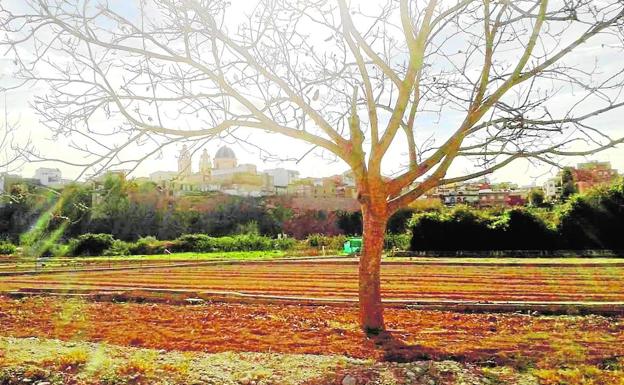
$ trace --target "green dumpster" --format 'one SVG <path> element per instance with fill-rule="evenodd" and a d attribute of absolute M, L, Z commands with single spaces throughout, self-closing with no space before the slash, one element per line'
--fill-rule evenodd
<path fill-rule="evenodd" d="M 360 252 L 362 247 L 362 238 L 360 237 L 352 237 L 354 238 L 350 238 L 344 243 L 343 248 L 343 252 L 347 254 L 355 254 Z"/>

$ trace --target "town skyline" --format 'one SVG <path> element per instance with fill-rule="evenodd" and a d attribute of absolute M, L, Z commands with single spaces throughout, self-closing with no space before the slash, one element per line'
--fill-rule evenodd
<path fill-rule="evenodd" d="M 199 158 L 203 150 L 207 150 L 211 157 L 223 146 L 227 146 L 233 149 L 240 164 L 253 164 L 261 171 L 280 168 L 298 171 L 301 178 L 323 178 L 344 173 L 348 167 L 338 160 L 322 160 L 318 155 L 310 154 L 308 159 L 304 159 L 299 163 L 291 161 L 264 161 L 258 154 L 246 149 L 239 143 L 234 143 L 220 140 L 200 146 L 192 146 L 189 150 L 194 160 L 192 164 L 192 170 L 199 171 Z M 489 180 L 496 182 L 507 182 L 512 181 L 524 186 L 535 185 L 540 185 L 555 174 L 559 170 L 552 166 L 544 165 L 536 167 L 518 162 L 516 167 L 508 168 L 486 175 Z M 127 175 L 132 178 L 146 178 L 156 171 L 172 172 L 177 170 L 178 153 L 184 144 L 171 148 L 174 153 L 170 152 L 159 159 L 149 159 L 140 164 L 135 170 Z M 38 168 L 58 168 L 66 179 L 74 181 L 84 181 L 90 178 L 86 175 L 78 179 L 74 177 L 80 173 L 80 168 L 69 166 L 61 162 L 47 161 L 39 161 L 35 162 L 27 162 L 19 169 L 9 173 L 29 177 L 33 176 Z M 567 158 L 561 163 L 561 167 L 573 167 L 580 163 L 595 161 L 602 162 L 610 162 L 613 168 L 624 174 L 624 152 L 617 148 L 587 157 L 577 157 Z M 125 170 L 120 167 L 115 170 Z"/>
<path fill-rule="evenodd" d="M 180 196 L 190 193 L 220 192 L 227 195 L 255 197 L 284 195 L 320 198 L 346 198 L 356 201 L 357 191 L 353 176 L 349 171 L 324 177 L 301 177 L 298 171 L 284 168 L 276 168 L 259 171 L 255 165 L 250 163 L 240 163 L 235 152 L 228 145 L 222 145 L 212 157 L 204 147 L 199 157 L 194 159 L 187 145 L 183 145 L 177 158 L 177 170 L 159 170 L 151 172 L 147 177 L 133 177 L 129 180 L 140 180 L 154 183 L 169 194 Z M 608 161 L 600 161 L 596 159 L 566 167 L 550 177 L 541 184 L 522 185 L 513 180 L 495 181 L 485 176 L 473 180 L 455 183 L 432 189 L 422 196 L 427 201 L 438 200 L 442 205 L 451 206 L 462 204 L 480 208 L 495 207 L 508 207 L 534 205 L 533 199 L 550 202 L 559 202 L 574 193 L 584 194 L 596 187 L 607 186 L 617 182 L 623 175 Z M 30 179 L 29 183 L 54 188 L 62 188 L 71 182 L 63 178 L 59 168 L 42 168 L 37 169 L 33 178 L 24 178 L 14 175 L 8 178 L 11 184 Z M 109 170 L 109 172 L 120 175 L 126 180 L 127 173 L 123 170 Z M 2 189 L 6 190 L 6 174 L 0 177 Z M 103 179 L 99 177 L 87 183 L 101 184 Z M 532 197 L 536 192 L 541 198 Z M 192 167 L 197 162 L 197 171 Z"/>

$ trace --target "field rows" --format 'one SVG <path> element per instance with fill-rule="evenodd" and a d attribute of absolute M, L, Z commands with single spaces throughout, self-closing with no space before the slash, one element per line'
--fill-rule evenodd
<path fill-rule="evenodd" d="M 525 314 L 465 314 L 451 312 L 388 308 L 385 313 L 386 324 L 395 337 L 385 342 L 365 338 L 358 326 L 357 308 L 349 307 L 212 303 L 195 306 L 181 306 L 168 304 L 92 302 L 72 298 L 38 297 L 11 299 L 0 295 L 0 336 L 39 337 L 74 341 L 78 339 L 119 345 L 171 350 L 212 352 L 251 351 L 280 353 L 335 354 L 363 358 L 383 358 L 404 357 L 409 360 L 450 356 L 470 362 L 522 362 L 537 366 L 557 367 L 564 363 L 569 365 L 609 363 L 615 357 L 624 357 L 624 318 L 591 316 L 529 316 Z M 616 384 L 612 382 L 599 382 L 595 384 Z"/>
<path fill-rule="evenodd" d="M 267 251 L 265 252 L 223 252 L 201 253 L 175 253 L 167 255 L 138 255 L 128 256 L 60 258 L 22 258 L 0 257 L 0 275 L 5 273 L 54 271 L 83 270 L 118 268 L 137 268 L 156 265 L 163 266 L 176 264 L 195 263 L 212 261 L 262 260 L 285 257 L 282 251 Z"/>
<path fill-rule="evenodd" d="M 384 298 L 395 299 L 550 301 L 624 301 L 624 266 L 539 266 L 531 265 L 509 266 L 462 266 L 431 264 L 384 264 L 382 268 L 382 287 Z M 176 289 L 202 291 L 232 291 L 253 294 L 265 294 L 330 298 L 354 298 L 357 294 L 357 265 L 343 263 L 281 262 L 256 264 L 224 265 L 182 267 L 169 267 L 147 270 L 96 272 L 82 272 L 2 277 L 1 290 L 14 290 L 47 287 L 61 289 L 90 288 L 95 290 L 106 289 L 149 288 Z"/>
<path fill-rule="evenodd" d="M 103 269 L 116 268 L 141 267 L 151 265 L 163 265 L 163 266 L 180 263 L 196 262 L 192 260 L 178 261 L 164 258 L 160 259 L 140 260 L 141 259 L 131 260 L 117 259 L 113 258 L 109 259 L 104 258 L 98 259 L 71 259 L 55 259 L 39 261 L 35 260 L 21 260 L 10 262 L 0 262 L 0 274 L 4 273 L 21 272 L 34 272 L 55 271 L 60 270 L 65 271 Z"/>

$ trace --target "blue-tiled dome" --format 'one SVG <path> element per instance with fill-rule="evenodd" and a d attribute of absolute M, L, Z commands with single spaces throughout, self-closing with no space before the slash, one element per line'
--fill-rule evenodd
<path fill-rule="evenodd" d="M 216 152 L 215 159 L 236 159 L 235 153 L 234 153 L 232 149 L 227 146 L 223 146 Z"/>

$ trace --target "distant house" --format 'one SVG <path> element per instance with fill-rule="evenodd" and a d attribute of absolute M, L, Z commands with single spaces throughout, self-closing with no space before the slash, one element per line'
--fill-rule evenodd
<path fill-rule="evenodd" d="M 273 178 L 273 185 L 275 189 L 275 193 L 280 194 L 287 193 L 288 186 L 294 182 L 299 179 L 299 171 L 291 170 L 283 168 L 267 169 L 264 172 Z"/>
<path fill-rule="evenodd" d="M 510 207 L 519 206 L 523 206 L 527 204 L 528 200 L 528 191 L 527 193 L 523 192 L 518 192 L 510 191 L 508 195 L 507 196 L 506 202 L 506 206 Z"/>
<path fill-rule="evenodd" d="M 61 171 L 57 168 L 42 168 L 44 167 L 36 169 L 33 179 L 38 180 L 41 185 L 51 187 L 59 187 L 64 184 Z"/>
<path fill-rule="evenodd" d="M 356 199 L 357 195 L 357 191 L 354 185 L 352 177 L 347 173 L 324 178 L 304 178 L 296 180 L 290 183 L 286 190 L 286 194 L 301 197 L 324 198 L 335 198 Z"/>
<path fill-rule="evenodd" d="M 442 196 L 443 203 L 448 206 L 452 206 L 460 204 L 472 206 L 476 206 L 479 201 L 479 195 L 478 190 L 474 190 L 466 189 L 467 190 L 449 191 Z"/>
<path fill-rule="evenodd" d="M 549 201 L 553 201 L 559 199 L 562 190 L 561 185 L 560 178 L 550 178 L 543 184 L 543 188 L 545 199 Z"/>
<path fill-rule="evenodd" d="M 483 189 L 478 192 L 479 200 L 478 206 L 481 208 L 502 207 L 506 206 L 509 199 L 509 191 L 501 191 L 489 189 Z"/>
<path fill-rule="evenodd" d="M 503 190 L 485 189 L 479 191 L 479 198 L 478 207 L 483 208 L 504 207 L 525 206 L 528 200 L 528 190 L 524 189 L 510 190 Z"/>
<path fill-rule="evenodd" d="M 571 170 L 578 192 L 583 193 L 594 187 L 608 185 L 614 182 L 618 177 L 618 171 L 612 168 L 610 162 L 603 162 L 591 161 L 593 162 L 579 163 L 576 168 Z"/>
<path fill-rule="evenodd" d="M 458 183 L 439 187 L 427 193 L 427 197 L 438 197 L 443 205 L 450 206 L 460 205 L 479 206 L 479 191 L 490 187 L 489 183 L 485 180 L 480 181 L 476 181 L 464 183 Z"/>
<path fill-rule="evenodd" d="M 619 176 L 618 171 L 612 168 L 610 162 L 605 162 L 591 161 L 578 164 L 576 168 L 567 168 L 571 175 L 576 192 L 580 193 L 584 193 L 593 188 L 599 186 L 611 185 Z M 560 171 L 556 177 L 548 179 L 543 186 L 544 194 L 546 199 L 552 201 L 560 199 L 563 193 L 564 177 L 564 171 Z"/>

